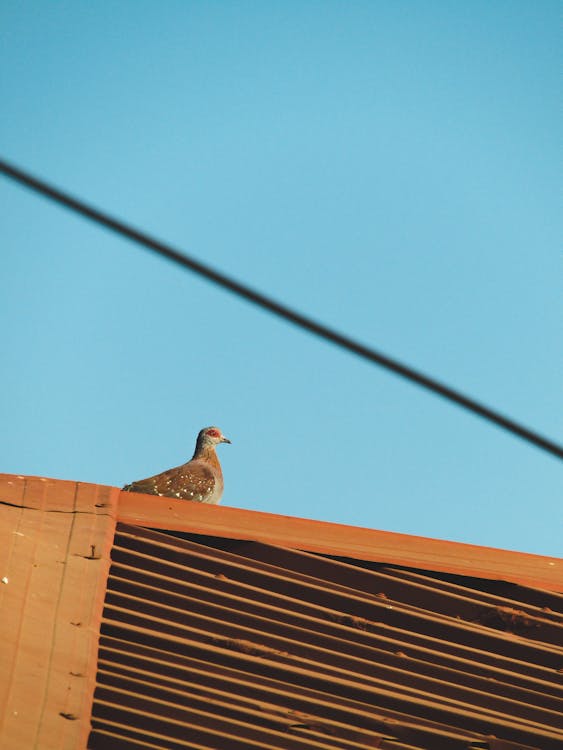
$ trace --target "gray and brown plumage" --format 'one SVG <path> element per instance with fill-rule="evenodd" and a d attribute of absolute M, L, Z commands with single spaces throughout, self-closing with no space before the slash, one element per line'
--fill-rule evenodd
<path fill-rule="evenodd" d="M 143 493 L 183 499 L 203 503 L 216 504 L 220 502 L 223 492 L 224 483 L 220 464 L 215 448 L 219 443 L 230 443 L 218 427 L 208 427 L 201 430 L 198 435 L 194 454 L 191 460 L 186 463 L 151 477 L 127 484 L 123 487 L 123 491 Z"/>

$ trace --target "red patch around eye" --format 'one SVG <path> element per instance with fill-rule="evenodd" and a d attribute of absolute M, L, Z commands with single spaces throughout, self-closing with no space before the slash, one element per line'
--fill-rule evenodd
<path fill-rule="evenodd" d="M 215 429 L 211 429 L 207 431 L 207 435 L 215 438 L 219 437 L 219 431 Z"/>

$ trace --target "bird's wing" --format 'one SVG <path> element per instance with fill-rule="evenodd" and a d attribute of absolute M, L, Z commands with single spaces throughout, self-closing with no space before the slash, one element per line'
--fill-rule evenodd
<path fill-rule="evenodd" d="M 195 460 L 179 468 L 178 474 L 174 478 L 173 487 L 173 491 L 170 495 L 178 498 L 199 502 L 203 502 L 214 492 L 217 480 L 216 475 L 211 466 L 204 462 Z"/>
<path fill-rule="evenodd" d="M 171 469 L 148 478 L 139 480 L 126 485 L 123 488 L 124 491 L 135 492 L 149 494 L 162 495 L 165 489 L 170 486 L 171 480 L 176 469 Z"/>
<path fill-rule="evenodd" d="M 214 491 L 216 479 L 213 471 L 209 466 L 196 460 L 175 468 L 166 471 L 152 477 L 134 482 L 124 487 L 126 491 L 172 497 L 200 502 L 204 501 Z"/>

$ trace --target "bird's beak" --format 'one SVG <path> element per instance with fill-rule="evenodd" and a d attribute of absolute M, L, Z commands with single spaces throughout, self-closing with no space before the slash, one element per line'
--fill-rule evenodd
<path fill-rule="evenodd" d="M 221 437 L 221 441 L 222 443 L 226 443 L 231 444 L 231 441 L 229 439 L 222 435 Z"/>

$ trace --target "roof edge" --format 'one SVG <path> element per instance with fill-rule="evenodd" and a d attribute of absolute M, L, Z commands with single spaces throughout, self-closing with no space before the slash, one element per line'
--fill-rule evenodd
<path fill-rule="evenodd" d="M 230 507 L 187 502 L 171 498 L 157 498 L 139 493 L 119 492 L 116 510 L 118 522 L 150 528 L 253 541 L 334 556 L 397 565 L 425 570 L 508 582 L 563 593 L 563 559 L 404 534 Z M 19 498 L 23 501 L 25 485 L 34 484 L 39 478 L 0 474 L 0 500 L 20 505 Z M 86 483 L 41 478 L 41 482 L 56 483 L 59 497 L 63 488 L 69 494 L 73 487 Z"/>
<path fill-rule="evenodd" d="M 5 665 L 6 678 L 1 689 L 1 743 L 4 748 L 51 747 L 57 737 L 57 747 L 85 748 L 90 730 L 91 707 L 96 683 L 100 622 L 104 605 L 116 524 L 119 490 L 101 485 L 5 475 L 0 475 L 0 510 L 4 540 L 0 558 L 4 585 L 1 594 L 3 634 L 0 658 Z"/>

